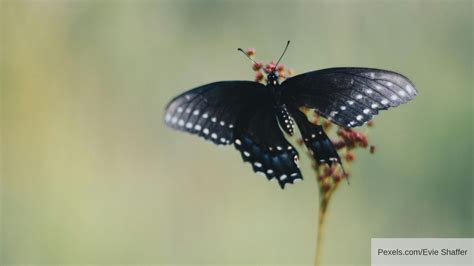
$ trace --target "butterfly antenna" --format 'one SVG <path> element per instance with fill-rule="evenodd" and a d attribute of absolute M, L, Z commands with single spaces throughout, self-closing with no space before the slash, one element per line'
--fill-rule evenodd
<path fill-rule="evenodd" d="M 288 40 L 284 50 L 282 54 L 275 65 L 274 69 L 276 69 L 276 68 L 278 65 L 280 61 L 283 57 L 286 52 L 288 47 L 290 43 L 290 40 Z"/>
<path fill-rule="evenodd" d="M 255 64 L 257 64 L 257 62 L 253 60 L 249 55 L 248 57 L 248 55 L 245 51 L 244 52 L 242 48 L 238 48 L 237 50 L 241 52 L 250 60 Z"/>

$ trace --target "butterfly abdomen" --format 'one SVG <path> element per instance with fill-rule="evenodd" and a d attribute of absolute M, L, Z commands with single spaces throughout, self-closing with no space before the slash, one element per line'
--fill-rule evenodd
<path fill-rule="evenodd" d="M 294 134 L 294 124 L 293 119 L 291 115 L 285 105 L 281 105 L 281 106 L 276 108 L 276 113 L 280 126 L 285 132 L 291 136 Z"/>

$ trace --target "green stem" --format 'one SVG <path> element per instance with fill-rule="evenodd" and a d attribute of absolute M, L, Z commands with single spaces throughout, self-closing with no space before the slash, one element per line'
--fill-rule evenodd
<path fill-rule="evenodd" d="M 322 192 L 322 196 L 320 200 L 320 206 L 318 226 L 317 233 L 316 249 L 315 254 L 315 259 L 314 266 L 321 266 L 322 248 L 323 238 L 324 236 L 325 222 L 328 208 L 331 197 L 333 193 L 337 188 L 339 184 L 339 182 L 338 182 L 329 190 L 325 192 Z"/>
<path fill-rule="evenodd" d="M 320 266 L 321 264 L 322 244 L 324 228 L 324 223 L 327 209 L 327 203 L 325 204 L 322 202 L 319 214 L 319 219 L 317 233 L 316 249 L 315 256 L 315 261 L 314 265 L 316 266 Z M 322 207 L 325 206 L 326 206 L 326 207 Z"/>

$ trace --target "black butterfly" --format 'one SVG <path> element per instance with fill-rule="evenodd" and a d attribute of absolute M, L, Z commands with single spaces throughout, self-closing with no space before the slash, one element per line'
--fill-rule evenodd
<path fill-rule="evenodd" d="M 305 144 L 312 153 L 317 163 L 322 164 L 342 163 L 332 143 L 320 125 L 314 125 L 308 121 L 306 115 L 298 109 L 303 106 L 314 109 L 318 114 L 340 126 L 348 128 L 359 126 L 367 122 L 380 111 L 406 103 L 417 95 L 415 87 L 406 77 L 394 72 L 376 69 L 347 67 L 318 70 L 291 77 L 280 84 L 275 69 L 289 45 L 289 40 L 283 53 L 273 69 L 267 76 L 267 85 L 249 81 L 221 81 L 201 86 L 188 91 L 174 98 L 166 108 L 165 122 L 172 128 L 198 135 L 219 145 L 233 144 L 240 151 L 244 161 L 251 163 L 254 171 L 265 175 L 270 180 L 276 177 L 282 189 L 287 184 L 303 178 L 298 166 L 298 152 L 285 138 L 281 128 L 286 134 L 293 135 L 295 121 L 300 131 Z"/>

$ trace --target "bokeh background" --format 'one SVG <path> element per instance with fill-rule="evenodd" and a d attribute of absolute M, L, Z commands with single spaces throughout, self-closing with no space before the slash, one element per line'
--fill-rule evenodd
<path fill-rule="evenodd" d="M 196 137 L 170 130 L 163 125 L 163 111 L 168 100 L 187 89 L 216 80 L 253 79 L 251 63 L 236 51 L 237 47 L 256 47 L 258 60 L 269 61 L 279 56 L 287 39 L 293 41 L 283 62 L 298 73 L 335 66 L 366 66 L 400 71 L 416 84 L 420 95 L 408 104 L 380 114 L 369 137 L 377 147 L 377 154 L 359 153 L 350 186 L 342 185 L 332 200 L 327 223 L 323 262 L 327 265 L 368 265 L 370 261 L 370 239 L 374 237 L 473 237 L 472 111 L 473 31 L 471 1 L 283 1 L 7 1 L 0 1 L 1 36 L 1 247 L 0 264 L 86 265 L 123 264 L 310 265 L 314 258 L 318 192 L 307 158 L 302 157 L 305 180 L 282 191 L 276 184 L 254 174 L 232 147 L 219 148 Z"/>

